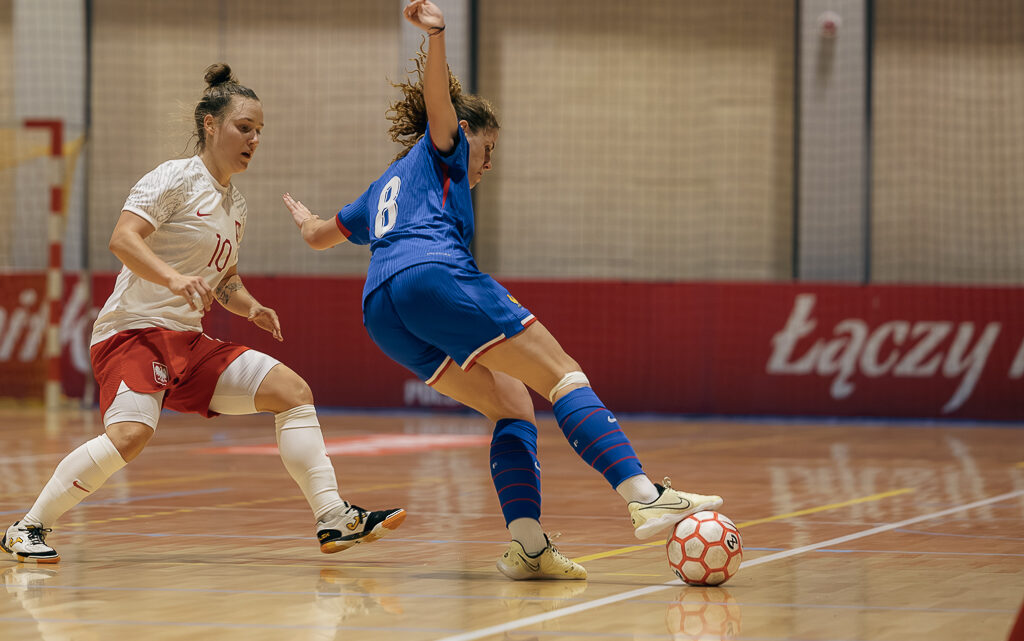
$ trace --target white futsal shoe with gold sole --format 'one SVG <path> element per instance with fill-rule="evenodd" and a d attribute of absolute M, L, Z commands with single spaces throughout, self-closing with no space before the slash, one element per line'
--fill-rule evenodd
<path fill-rule="evenodd" d="M 673 489 L 669 478 L 665 477 L 663 481 L 664 485 L 654 484 L 659 492 L 658 499 L 649 503 L 631 502 L 627 505 L 635 531 L 635 536 L 639 539 L 647 539 L 673 526 L 690 515 L 705 510 L 712 510 L 722 505 L 724 501 L 720 496 L 692 494 Z"/>
<path fill-rule="evenodd" d="M 548 579 L 561 580 L 579 580 L 587 578 L 587 572 L 584 567 L 561 554 L 546 535 L 547 546 L 540 552 L 535 555 L 530 555 L 526 553 L 521 543 L 515 540 L 511 541 L 507 550 L 498 560 L 496 566 L 501 573 L 514 580 Z"/>

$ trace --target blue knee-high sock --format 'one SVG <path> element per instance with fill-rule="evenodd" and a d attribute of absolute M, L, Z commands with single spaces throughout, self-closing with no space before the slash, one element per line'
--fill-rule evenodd
<path fill-rule="evenodd" d="M 590 387 L 583 387 L 570 392 L 554 403 L 554 412 L 559 425 L 570 444 L 581 458 L 604 476 L 614 489 L 626 479 L 643 473 L 642 467 L 636 454 L 614 415 L 606 408 Z"/>
<path fill-rule="evenodd" d="M 496 424 L 491 444 L 490 472 L 507 526 L 513 520 L 525 517 L 539 520 L 541 509 L 540 469 L 537 457 L 537 428 L 526 420 L 510 419 L 501 419 Z"/>

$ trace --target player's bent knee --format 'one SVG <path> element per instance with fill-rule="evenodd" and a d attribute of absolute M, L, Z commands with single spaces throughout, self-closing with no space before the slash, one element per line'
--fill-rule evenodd
<path fill-rule="evenodd" d="M 561 380 L 553 386 L 548 395 L 550 401 L 554 403 L 557 399 L 558 394 L 563 390 L 573 387 L 586 386 L 590 386 L 590 382 L 582 371 L 571 371 L 563 376 Z"/>
<path fill-rule="evenodd" d="M 532 399 L 524 389 L 524 394 L 515 398 L 503 399 L 504 403 L 498 409 L 499 418 L 514 418 L 526 420 L 532 423 L 536 423 Z"/>
<path fill-rule="evenodd" d="M 255 401 L 257 411 L 278 413 L 302 405 L 310 405 L 314 402 L 312 392 L 306 381 L 288 367 L 279 364 L 266 377 L 260 386 L 256 394 Z"/>
<path fill-rule="evenodd" d="M 227 366 L 220 376 L 210 402 L 209 409 L 220 414 L 235 415 L 244 415 L 270 410 L 257 408 L 257 398 L 261 390 L 271 390 L 279 385 L 281 372 L 290 371 L 275 358 L 255 350 L 246 350 Z"/>
<path fill-rule="evenodd" d="M 485 398 L 481 397 L 460 400 L 456 399 L 487 417 L 489 421 L 494 422 L 504 419 L 516 419 L 525 420 L 532 423 L 536 423 L 531 399 L 527 396 L 525 402 L 513 403 L 504 398 L 498 397 Z"/>
<path fill-rule="evenodd" d="M 488 418 L 495 420 L 509 418 L 526 420 L 532 423 L 536 422 L 532 398 L 528 389 L 521 381 L 506 375 L 495 374 L 494 395 L 492 399 L 492 405 L 487 413 Z"/>
<path fill-rule="evenodd" d="M 147 425 L 136 422 L 121 422 L 107 426 L 106 431 L 109 439 L 125 462 L 129 462 L 139 455 L 154 434 L 154 429 Z"/>

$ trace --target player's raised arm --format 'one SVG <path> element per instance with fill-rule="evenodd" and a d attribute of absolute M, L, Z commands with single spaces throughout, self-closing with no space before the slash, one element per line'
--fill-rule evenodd
<path fill-rule="evenodd" d="M 423 91 L 432 142 L 441 153 L 448 153 L 455 145 L 457 140 L 458 118 L 450 97 L 448 72 L 445 45 L 445 19 L 439 7 L 428 0 L 410 0 L 409 4 L 404 10 L 404 15 L 408 21 L 428 34 L 428 47 L 423 80 Z"/>
<path fill-rule="evenodd" d="M 299 228 L 303 238 L 312 248 L 319 250 L 327 249 L 345 241 L 346 237 L 332 219 L 324 220 L 315 215 L 300 201 L 294 199 L 289 193 L 284 193 L 283 200 L 290 212 L 295 223 Z"/>

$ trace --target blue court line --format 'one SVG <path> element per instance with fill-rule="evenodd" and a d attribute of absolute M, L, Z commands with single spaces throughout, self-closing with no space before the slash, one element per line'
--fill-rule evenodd
<path fill-rule="evenodd" d="M 981 539 L 994 540 L 1024 541 L 1024 538 L 1016 537 L 1007 537 L 995 536 L 946 533 L 927 531 L 904 529 L 898 529 L 893 531 L 915 534 L 919 534 L 931 536 L 938 536 Z"/>
<path fill-rule="evenodd" d="M 564 638 L 627 639 L 631 641 L 639 641 L 648 639 L 661 641 L 672 637 L 666 633 L 656 634 L 627 632 L 623 633 L 605 632 L 601 633 L 582 631 L 564 631 L 539 628 L 522 628 L 515 632 L 511 632 L 504 638 L 511 639 L 522 638 L 528 641 L 542 638 Z M 755 637 L 742 634 L 738 638 L 744 641 L 864 641 L 863 639 L 845 638 L 824 639 L 818 638 L 780 636 L 766 637 Z M 695 637 L 681 635 L 677 638 L 712 639 L 718 640 L 726 638 L 720 634 Z"/>
<path fill-rule="evenodd" d="M 1014 557 L 1024 557 L 1024 553 L 1003 553 L 971 552 L 856 549 L 818 549 L 813 552 L 824 554 L 901 554 L 947 556 Z M 377 541 L 387 543 L 417 543 L 441 545 L 474 544 L 506 545 L 508 541 L 488 540 L 450 540 L 408 539 L 389 537 Z M 104 531 L 103 536 L 134 536 L 148 538 L 209 538 L 211 534 L 193 534 L 166 532 L 143 533 L 139 532 L 111 532 Z M 222 539 L 286 540 L 306 541 L 311 537 L 303 536 L 273 535 L 234 535 L 217 533 L 215 538 Z M 748 547 L 743 550 L 750 551 L 779 552 L 789 548 L 765 547 Z M 65 535 L 94 534 L 94 530 L 79 530 L 72 528 L 60 532 Z M 594 543 L 574 543 L 572 547 L 599 547 L 607 549 L 610 544 Z M 660 546 L 648 546 L 652 549 L 660 549 Z"/>
<path fill-rule="evenodd" d="M 87 506 L 91 505 L 114 504 L 127 503 L 150 500 L 155 500 L 167 498 L 176 498 L 176 497 L 217 493 L 230 491 L 234 488 L 223 487 L 200 490 L 159 494 L 149 495 L 123 499 L 107 499 L 92 501 L 86 501 L 80 504 Z"/>
<path fill-rule="evenodd" d="M 1012 553 L 961 552 L 945 552 L 902 550 L 883 550 L 867 549 L 863 550 L 851 549 L 820 549 L 813 552 L 829 554 L 831 553 L 848 554 L 862 553 L 879 554 L 929 555 L 940 556 L 969 556 L 992 557 L 1024 557 L 1024 554 Z"/>
<path fill-rule="evenodd" d="M 107 499 L 84 501 L 79 505 L 86 506 L 93 506 L 111 504 L 120 504 L 151 500 L 216 493 L 230 491 L 234 488 L 213 488 L 209 489 L 181 492 L 167 493 L 120 499 Z M 8 511 L 0 511 L 0 514 L 23 514 L 25 510 L 10 510 Z"/>
<path fill-rule="evenodd" d="M 571 615 L 577 614 L 614 603 L 633 599 L 655 592 L 684 585 L 678 579 L 661 584 L 635 589 L 573 605 L 499 624 L 472 630 L 435 641 L 471 641 L 519 630 L 527 629 L 536 624 Z M 873 528 L 782 551 L 761 556 L 744 563 L 741 567 L 749 568 L 825 548 L 830 548 L 843 543 L 906 527 L 920 522 L 937 519 L 961 512 L 1024 496 L 1024 489 L 998 495 L 928 514 L 921 515 Z"/>
<path fill-rule="evenodd" d="M 204 627 L 239 629 L 300 630 L 342 630 L 365 631 L 386 631 L 415 633 L 429 632 L 450 633 L 458 630 L 443 628 L 366 626 L 277 624 L 210 622 L 152 621 L 123 621 L 104 619 L 67 618 L 45 617 L 34 618 L 20 617 L 0 617 L 0 622 L 38 623 L 70 623 L 82 625 L 102 625 L 160 627 L 164 626 L 189 628 Z"/>
<path fill-rule="evenodd" d="M 904 606 L 876 606 L 852 604 L 815 604 L 791 602 L 787 603 L 767 603 L 738 601 L 734 602 L 718 602 L 710 601 L 700 603 L 701 606 L 710 605 L 730 605 L 734 604 L 742 609 L 771 608 L 795 608 L 804 609 L 886 611 L 933 613 L 941 614 L 946 613 L 987 614 L 1016 614 L 1019 609 L 963 608 L 935 608 Z M 656 604 L 675 603 L 675 601 L 636 599 L 630 603 L 651 603 Z"/>
<path fill-rule="evenodd" d="M 82 625 L 159 626 L 188 627 L 201 627 L 257 629 L 342 630 L 376 632 L 382 631 L 391 632 L 432 632 L 449 633 L 454 630 L 441 628 L 407 628 L 334 625 L 330 626 L 305 625 L 204 623 L 160 622 L 128 622 L 104 620 L 13 617 L 0 617 L 0 622 L 29 623 L 74 623 Z M 541 629 L 537 630 L 525 630 L 521 633 L 512 633 L 512 637 L 528 634 L 558 637 L 615 638 L 662 640 L 667 636 L 663 633 L 658 634 L 572 632 Z M 805 641 L 794 637 L 753 637 L 743 636 L 744 641 Z M 817 641 L 861 641 L 860 639 L 840 639 L 814 640 Z"/>
<path fill-rule="evenodd" d="M 583 596 L 567 597 L 531 595 L 518 597 L 513 595 L 446 595 L 433 593 L 369 592 L 324 592 L 300 590 L 259 590 L 196 588 L 170 588 L 95 586 L 47 585 L 37 585 L 32 588 L 59 591 L 78 591 L 213 594 L 263 596 L 307 596 L 342 597 L 427 599 L 442 600 L 507 600 L 511 598 L 564 602 L 585 600 Z M 1016 613 L 1018 609 L 966 608 L 937 608 L 906 606 L 874 606 L 859 604 L 811 604 L 792 602 L 787 603 L 737 602 L 720 602 L 710 601 L 703 605 L 727 605 L 734 604 L 743 608 L 789 608 L 916 612 L 945 613 L 1009 614 Z M 670 605 L 676 603 L 677 599 L 637 599 L 632 602 Z"/>
<path fill-rule="evenodd" d="M 989 420 L 958 418 L 912 417 L 862 417 L 769 414 L 759 415 L 741 414 L 737 415 L 696 413 L 615 412 L 616 416 L 626 421 L 637 422 L 656 422 L 675 421 L 691 423 L 707 422 L 755 424 L 778 423 L 780 428 L 795 426 L 819 426 L 832 427 L 841 426 L 860 427 L 927 428 L 976 428 L 1021 429 L 1024 425 L 1020 420 Z M 317 407 L 318 414 L 335 415 L 362 415 L 435 418 L 447 416 L 455 418 L 478 418 L 484 425 L 488 421 L 472 409 L 459 407 L 448 408 L 416 407 L 403 408 L 357 407 Z M 550 410 L 536 411 L 537 418 L 553 420 L 553 414 Z"/>
<path fill-rule="evenodd" d="M 444 600 L 506 600 L 511 597 L 504 595 L 469 595 L 425 593 L 387 593 L 341 592 L 321 592 L 313 590 L 258 590 L 199 588 L 168 588 L 136 587 L 53 585 L 34 585 L 33 589 L 61 591 L 129 592 L 242 595 L 257 596 L 305 596 L 382 598 L 393 597 Z M 536 600 L 569 601 L 579 599 L 554 597 L 531 596 L 527 597 L 512 597 Z"/>

